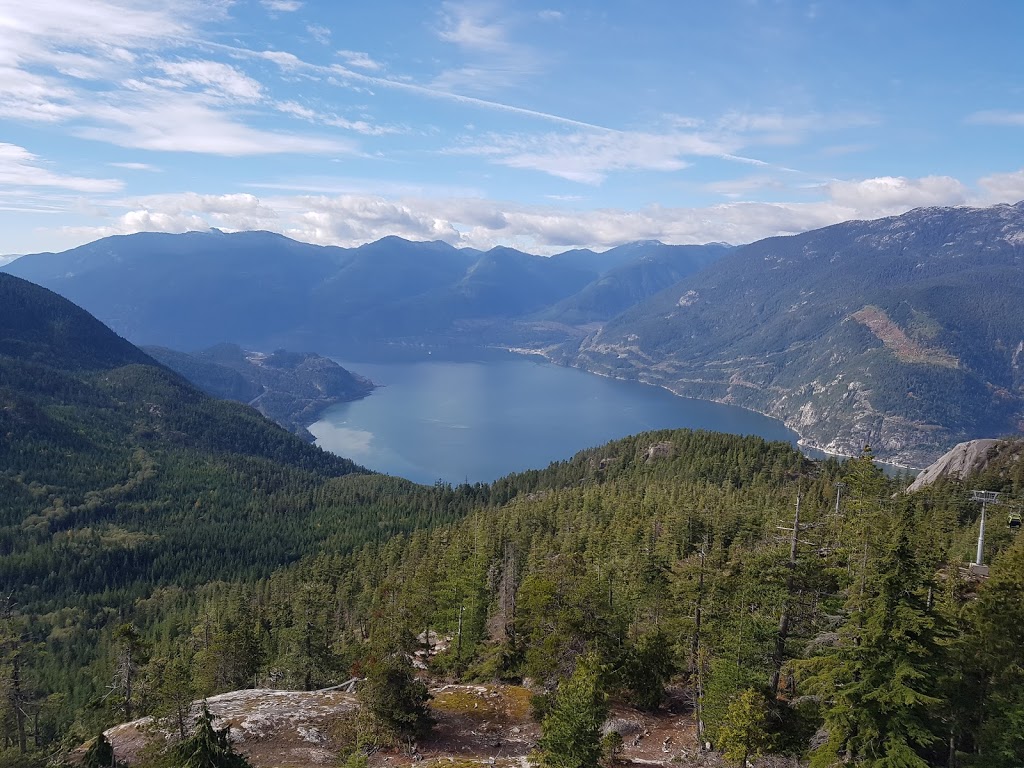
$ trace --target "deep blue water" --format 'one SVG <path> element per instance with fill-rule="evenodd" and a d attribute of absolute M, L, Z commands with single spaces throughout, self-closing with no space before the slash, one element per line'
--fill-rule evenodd
<path fill-rule="evenodd" d="M 736 407 L 676 397 L 664 390 L 638 383 L 612 380 L 528 357 L 484 362 L 435 362 L 369 363 L 338 361 L 347 368 L 368 377 L 381 386 L 366 399 L 330 407 L 310 429 L 320 446 L 372 469 L 429 484 L 439 479 L 452 483 L 490 481 L 513 472 L 546 466 L 552 461 L 567 459 L 580 450 L 645 430 L 686 427 L 760 436 L 795 443 L 796 435 L 776 420 Z"/>

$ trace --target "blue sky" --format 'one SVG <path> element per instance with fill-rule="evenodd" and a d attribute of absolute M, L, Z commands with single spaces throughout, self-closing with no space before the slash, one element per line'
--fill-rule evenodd
<path fill-rule="evenodd" d="M 762 0 L 595 2 L 259 0 L 0 0 L 0 254 L 63 249 L 104 236 L 144 230 L 268 229 L 313 243 L 353 245 L 391 234 L 485 248 L 501 244 L 545 254 L 576 246 L 603 248 L 639 238 L 677 243 L 744 242 L 847 220 L 896 214 L 921 205 L 987 205 L 1024 199 L 1024 87 L 1018 37 L 1024 26 L 1024 2 Z"/>

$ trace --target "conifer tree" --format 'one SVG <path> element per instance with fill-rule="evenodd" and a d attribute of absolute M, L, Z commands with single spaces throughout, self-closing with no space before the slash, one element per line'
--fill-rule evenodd
<path fill-rule="evenodd" d="M 747 687 L 732 701 L 718 730 L 716 746 L 727 760 L 735 760 L 737 765 L 742 768 L 747 764 L 748 758 L 761 756 L 770 747 L 770 739 L 766 727 L 766 703 L 764 697 L 756 690 Z"/>
<path fill-rule="evenodd" d="M 135 626 L 125 623 L 114 630 L 113 637 L 118 647 L 115 670 L 111 690 L 118 695 L 125 719 L 132 721 L 138 696 L 137 683 L 143 666 L 148 660 L 148 646 L 141 634 Z"/>
<path fill-rule="evenodd" d="M 250 764 L 244 756 L 234 751 L 229 735 L 229 727 L 218 729 L 214 728 L 212 715 L 205 703 L 193 734 L 174 748 L 175 765 L 179 768 L 251 768 Z"/>
<path fill-rule="evenodd" d="M 82 764 L 83 768 L 114 768 L 116 765 L 114 752 L 111 744 L 102 731 L 101 731 L 91 743 L 82 760 Z"/>
<path fill-rule="evenodd" d="M 542 723 L 542 736 L 539 742 L 542 762 L 546 768 L 594 768 L 602 757 L 601 728 L 607 714 L 607 704 L 605 695 L 601 687 L 597 658 L 591 654 L 579 659 L 571 676 L 559 685 L 550 710 Z"/>
<path fill-rule="evenodd" d="M 964 641 L 964 657 L 971 665 L 971 671 L 978 680 L 977 695 L 963 707 L 977 723 L 974 748 L 977 764 L 986 768 L 1018 768 L 1024 764 L 1024 597 L 1024 538 L 993 562 L 992 577 L 983 585 L 970 615 L 974 625 Z"/>
<path fill-rule="evenodd" d="M 840 644 L 833 652 L 798 665 L 813 672 L 805 682 L 806 690 L 825 698 L 824 719 L 829 738 L 813 755 L 812 767 L 825 768 L 853 759 L 866 768 L 928 768 L 923 754 L 937 738 L 932 711 L 941 701 L 932 694 L 941 665 L 937 623 L 925 600 L 926 591 L 905 523 L 899 523 L 891 548 L 877 562 L 877 577 L 863 601 L 863 609 L 856 609 L 842 630 Z"/>
<path fill-rule="evenodd" d="M 403 652 L 397 651 L 385 655 L 368 666 L 366 679 L 358 689 L 358 696 L 361 702 L 381 724 L 401 738 L 422 738 L 428 735 L 433 725 L 427 704 L 430 697 L 426 685 L 415 677 L 414 669 L 410 660 Z"/>

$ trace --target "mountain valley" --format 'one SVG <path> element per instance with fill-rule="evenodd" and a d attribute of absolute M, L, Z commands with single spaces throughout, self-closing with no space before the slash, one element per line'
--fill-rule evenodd
<path fill-rule="evenodd" d="M 353 359 L 420 359 L 428 355 L 470 355 L 492 347 L 528 351 L 599 374 L 652 383 L 684 396 L 738 405 L 780 419 L 814 448 L 854 456 L 868 443 L 881 460 L 920 468 L 961 440 L 1019 432 L 1024 421 L 1024 375 L 1021 371 L 1024 319 L 1016 309 L 1024 302 L 1024 204 L 983 208 L 924 208 L 893 218 L 846 224 L 732 248 L 723 245 L 667 246 L 657 242 L 633 243 L 601 254 L 574 250 L 545 259 L 502 247 L 483 253 L 439 243 L 415 243 L 392 237 L 351 250 L 310 246 L 267 233 L 143 234 L 107 239 L 64 253 L 23 256 L 4 270 L 34 280 L 79 302 L 132 341 L 190 350 L 226 341 L 263 351 L 282 347 Z"/>
<path fill-rule="evenodd" d="M 591 765 L 712 765 L 722 761 L 832 765 L 850 755 L 864 763 L 1014 768 L 1024 757 L 1024 744 L 1013 724 L 1021 717 L 1024 540 L 991 509 L 983 553 L 988 577 L 971 568 L 981 519 L 973 490 L 999 492 L 1000 513 L 1021 503 L 1024 478 L 1019 442 L 985 444 L 985 462 L 907 493 L 908 478 L 883 475 L 868 448 L 849 461 L 812 461 L 785 443 L 703 431 L 659 430 L 627 437 L 491 483 L 422 485 L 378 474 L 308 444 L 245 405 L 211 397 L 62 297 L 10 274 L 0 274 L 0 590 L 1 764 L 29 768 L 66 761 L 105 766 L 115 756 L 141 768 L 179 768 L 185 750 L 216 742 L 223 765 L 265 767 L 318 758 L 351 766 L 549 763 L 580 748 Z M 917 432 L 946 420 L 948 435 L 997 428 L 1017 412 L 1017 209 L 933 210 L 716 251 L 712 263 L 635 304 L 593 330 L 593 314 L 544 353 L 625 378 L 662 377 L 665 388 L 703 376 L 709 399 L 785 393 L 814 368 L 872 385 L 851 395 L 872 418 L 902 419 Z M 189 357 L 156 349 L 211 390 L 243 399 L 265 385 L 344 391 L 367 383 L 314 356 L 220 346 Z M 435 246 L 456 272 L 467 258 L 484 274 L 459 277 L 463 301 L 442 336 L 492 303 L 493 270 L 537 281 L 535 257 L 503 252 L 484 259 Z M 354 686 L 333 711 L 265 738 L 249 731 L 281 724 L 217 707 L 238 700 L 261 712 L 293 691 L 321 691 Z M 575 253 L 555 275 L 564 287 L 501 306 L 491 324 L 539 322 L 539 302 L 553 308 L 582 283 Z M 833 289 L 833 260 L 853 279 L 876 258 L 892 273 L 884 288 L 845 295 Z M 921 233 L 950 220 L 948 265 Z M 141 716 L 170 735 L 147 750 L 134 722 Z M 985 289 L 985 315 L 957 298 L 964 284 Z M 252 377 L 251 366 L 281 368 L 273 382 Z M 341 256 L 329 249 L 314 252 L 320 266 Z M 236 724 L 234 748 L 217 727 Z M 963 250 L 977 241 L 986 247 L 969 259 Z M 830 292 L 824 304 L 799 291 Z M 373 314 L 379 294 L 359 310 Z"/>

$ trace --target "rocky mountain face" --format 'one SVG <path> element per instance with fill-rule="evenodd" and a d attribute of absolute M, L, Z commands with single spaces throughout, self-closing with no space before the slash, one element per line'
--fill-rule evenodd
<path fill-rule="evenodd" d="M 921 472 L 906 491 L 911 492 L 919 490 L 943 480 L 959 481 L 971 478 L 980 478 L 988 473 L 992 473 L 1003 478 L 1015 471 L 1019 474 L 1024 466 L 1021 462 L 1024 455 L 1024 440 L 990 439 L 978 439 L 958 444 Z M 979 481 L 979 486 L 985 485 L 984 481 Z"/>
<path fill-rule="evenodd" d="M 279 350 L 269 354 L 246 351 L 236 345 L 222 344 L 201 352 L 189 354 L 160 347 L 146 347 L 147 353 L 212 396 L 246 403 L 286 428 L 311 442 L 313 438 L 306 428 L 323 409 L 336 403 L 358 399 L 370 393 L 375 386 L 367 379 L 351 372 L 331 360 L 312 353 L 297 353 Z"/>
<path fill-rule="evenodd" d="M 737 404 L 782 419 L 809 443 L 830 452 L 855 454 L 868 443 L 880 459 L 915 466 L 927 465 L 958 440 L 1019 431 L 1024 425 L 1024 258 L 1024 203 L 986 208 L 929 208 L 878 221 L 850 222 L 790 237 L 771 238 L 732 250 L 704 270 L 624 312 L 575 347 L 551 353 L 554 358 L 599 373 L 661 385 L 681 395 Z"/>

